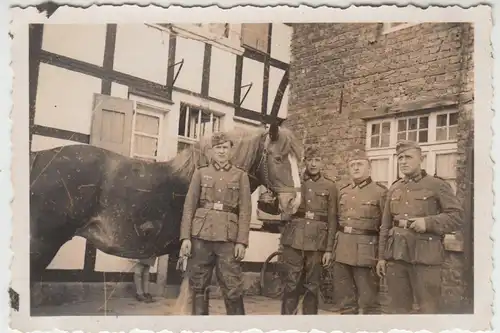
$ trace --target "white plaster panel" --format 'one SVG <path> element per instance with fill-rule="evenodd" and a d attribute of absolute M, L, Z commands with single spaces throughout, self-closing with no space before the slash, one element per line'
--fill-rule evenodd
<path fill-rule="evenodd" d="M 102 272 L 133 272 L 136 261 L 132 259 L 128 259 L 115 256 L 107 254 L 97 249 L 96 254 L 95 271 Z M 150 269 L 150 273 L 155 273 L 157 270 L 158 261 L 157 259 L 155 265 Z"/>
<path fill-rule="evenodd" d="M 121 98 L 128 99 L 128 95 L 129 87 L 125 85 L 120 84 L 113 82 L 112 81 L 111 88 L 111 96 Z"/>
<path fill-rule="evenodd" d="M 201 92 L 201 87 L 203 68 L 204 50 L 205 44 L 202 42 L 197 40 L 178 37 L 176 44 L 176 63 L 184 59 L 184 64 L 175 83 L 175 86 L 199 93 Z M 178 70 L 178 66 L 176 66 L 176 71 Z"/>
<path fill-rule="evenodd" d="M 272 25 L 271 46 L 271 57 L 284 62 L 290 63 L 291 54 L 290 53 L 292 33 L 293 33 L 293 28 L 284 24 L 277 23 Z"/>
<path fill-rule="evenodd" d="M 45 24 L 44 27 L 42 49 L 48 51 L 86 62 L 101 66 L 103 65 L 106 31 L 106 24 Z"/>
<path fill-rule="evenodd" d="M 281 69 L 273 67 L 270 67 L 269 75 L 268 88 L 268 100 L 267 113 L 270 114 L 272 109 L 273 104 L 277 93 L 278 91 L 279 85 L 285 73 L 285 71 Z"/>
<path fill-rule="evenodd" d="M 41 63 L 40 68 L 38 84 L 36 105 L 35 124 L 67 130 L 86 134 L 90 134 L 94 93 L 100 93 L 101 89 L 101 80 L 97 78 L 76 72 L 50 65 Z"/>
<path fill-rule="evenodd" d="M 86 239 L 77 236 L 72 239 L 63 245 L 47 268 L 48 269 L 78 270 L 83 269 L 84 265 L 85 257 L 85 253 Z"/>
<path fill-rule="evenodd" d="M 169 33 L 165 31 L 142 24 L 118 24 L 117 31 L 114 64 L 114 69 L 118 71 L 161 84 L 165 84 L 167 75 L 169 42 Z"/>
<path fill-rule="evenodd" d="M 236 55 L 226 51 L 216 48 L 212 48 L 210 72 L 209 91 L 209 96 L 217 98 L 229 102 L 233 102 L 234 92 L 235 67 L 236 63 Z"/>
<path fill-rule="evenodd" d="M 264 232 L 254 231 L 250 231 L 249 238 L 249 245 L 246 251 L 244 261 L 253 262 L 264 262 L 268 256 L 279 248 L 279 240 L 280 234 L 275 234 Z"/>
<path fill-rule="evenodd" d="M 32 142 L 31 151 L 37 151 L 59 147 L 68 145 L 81 144 L 85 145 L 85 144 L 73 141 L 54 138 L 37 135 L 33 135 Z"/>
<path fill-rule="evenodd" d="M 258 112 L 260 112 L 262 108 L 262 94 L 263 86 L 264 64 L 260 62 L 245 57 L 243 58 L 242 79 L 242 86 L 252 83 L 253 84 L 246 98 L 242 104 L 242 107 Z M 243 88 L 241 92 L 241 99 L 246 94 L 247 88 Z"/>
<path fill-rule="evenodd" d="M 285 119 L 288 115 L 288 110 L 289 92 L 289 85 L 288 85 L 283 95 L 281 105 L 278 113 L 278 117 Z"/>

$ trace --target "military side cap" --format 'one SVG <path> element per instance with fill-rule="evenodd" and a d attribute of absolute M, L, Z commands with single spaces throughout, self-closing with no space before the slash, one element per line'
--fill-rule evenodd
<path fill-rule="evenodd" d="M 217 132 L 213 134 L 211 139 L 212 147 L 222 144 L 229 141 L 232 145 L 232 142 L 226 133 L 221 132 Z"/>
<path fill-rule="evenodd" d="M 350 147 L 348 152 L 347 161 L 350 162 L 354 160 L 369 160 L 367 155 L 366 154 L 364 147 L 360 145 Z"/>
<path fill-rule="evenodd" d="M 397 155 L 401 154 L 401 153 L 410 149 L 421 149 L 418 143 L 414 141 L 404 140 L 400 140 L 402 141 L 397 142 L 396 147 L 396 151 Z"/>
<path fill-rule="evenodd" d="M 313 158 L 316 157 L 322 157 L 322 153 L 319 148 L 320 147 L 314 146 L 307 146 L 304 152 L 304 158 L 307 159 Z"/>

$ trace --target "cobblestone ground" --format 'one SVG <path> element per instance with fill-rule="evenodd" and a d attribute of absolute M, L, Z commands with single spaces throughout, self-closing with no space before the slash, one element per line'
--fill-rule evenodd
<path fill-rule="evenodd" d="M 138 302 L 133 298 L 112 298 L 106 302 L 102 301 L 88 301 L 76 302 L 55 306 L 40 306 L 32 310 L 32 316 L 60 316 L 69 315 L 73 316 L 77 315 L 86 316 L 107 315 L 111 316 L 136 315 L 146 315 L 150 316 L 159 315 L 173 315 L 173 310 L 175 299 L 168 299 L 157 297 L 155 303 L 144 303 Z M 246 296 L 245 301 L 246 315 L 278 315 L 280 312 L 280 300 L 272 299 L 260 296 Z M 225 309 L 223 299 L 214 299 L 210 301 L 210 315 L 225 315 Z M 319 314 L 335 314 L 332 312 L 320 310 Z"/>

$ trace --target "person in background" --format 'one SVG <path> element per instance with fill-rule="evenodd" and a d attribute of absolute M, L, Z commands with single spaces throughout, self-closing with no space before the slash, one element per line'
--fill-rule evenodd
<path fill-rule="evenodd" d="M 136 299 L 141 302 L 151 303 L 155 301 L 152 296 L 149 292 L 149 285 L 150 271 L 151 267 L 155 265 L 156 261 L 156 257 L 147 259 L 141 259 L 134 261 L 134 280 L 136 291 Z"/>
<path fill-rule="evenodd" d="M 302 188 L 302 201 L 296 214 L 292 215 L 290 221 L 286 222 L 281 236 L 282 256 L 287 271 L 284 283 L 284 291 L 282 301 L 281 314 L 286 315 L 296 314 L 298 310 L 299 298 L 304 290 L 302 313 L 306 315 L 318 314 L 318 308 L 322 265 L 327 268 L 332 262 L 333 241 L 336 230 L 337 219 L 336 212 L 337 189 L 334 181 L 329 179 L 322 174 L 321 169 L 323 165 L 322 154 L 318 147 L 306 147 L 304 156 L 305 158 L 306 170 L 303 177 Z"/>
<path fill-rule="evenodd" d="M 335 297 L 341 301 L 343 314 L 375 314 L 379 312 L 378 299 L 378 290 L 379 280 L 375 273 L 375 267 L 377 263 L 377 257 L 379 230 L 387 193 L 387 188 L 379 183 L 372 181 L 370 162 L 362 146 L 353 146 L 348 153 L 348 170 L 352 182 L 341 188 L 338 200 L 339 225 L 335 243 L 334 285 Z"/>
<path fill-rule="evenodd" d="M 412 312 L 415 299 L 420 313 L 431 314 L 438 314 L 440 310 L 441 286 L 441 270 L 444 258 L 443 235 L 459 230 L 463 219 L 463 210 L 451 187 L 446 181 L 434 176 L 430 176 L 420 167 L 423 159 L 420 146 L 414 141 L 401 141 L 397 143 L 396 150 L 399 168 L 404 177 L 392 184 L 388 192 L 381 225 L 379 244 L 379 260 L 377 264 L 377 273 L 386 279 L 387 296 L 382 299 L 382 312 L 392 314 L 406 314 Z"/>
<path fill-rule="evenodd" d="M 209 304 L 206 290 L 212 280 L 212 273 L 215 266 L 217 279 L 224 297 L 227 315 L 244 315 L 243 291 L 241 261 L 244 257 L 248 245 L 252 203 L 248 173 L 232 165 L 229 160 L 233 143 L 225 133 L 218 132 L 212 135 L 213 162 L 208 165 L 200 167 L 194 172 L 185 201 L 180 235 L 181 245 L 180 256 L 189 257 L 187 271 L 190 286 L 193 292 L 193 315 L 208 315 L 208 308 Z"/>

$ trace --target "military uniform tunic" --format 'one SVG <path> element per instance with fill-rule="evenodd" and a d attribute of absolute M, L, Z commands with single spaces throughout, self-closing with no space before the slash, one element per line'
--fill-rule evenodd
<path fill-rule="evenodd" d="M 227 300 L 238 300 L 242 294 L 242 276 L 240 263 L 235 260 L 234 253 L 235 242 L 248 246 L 250 220 L 251 216 L 251 196 L 248 176 L 246 172 L 228 163 L 223 168 L 215 162 L 209 165 L 199 168 L 194 172 L 185 201 L 180 236 L 181 240 L 188 239 L 192 240 L 192 255 L 188 262 L 188 273 L 191 286 L 195 293 L 203 293 L 210 282 L 214 266 L 223 294 Z"/>
<path fill-rule="evenodd" d="M 379 230 L 388 188 L 375 182 L 369 177 L 358 184 L 352 183 L 341 188 L 338 201 L 339 229 L 336 235 L 335 246 L 334 288 L 336 298 L 340 300 L 345 313 L 356 313 L 360 311 L 366 314 L 378 311 L 377 301 L 378 287 L 378 279 L 375 275 L 373 269 L 377 262 Z"/>
<path fill-rule="evenodd" d="M 282 307 L 282 314 L 292 314 L 297 308 L 301 287 L 304 287 L 305 293 L 303 303 L 303 314 L 317 314 L 317 306 L 321 272 L 321 262 L 324 251 L 332 252 L 334 236 L 336 231 L 337 219 L 336 211 L 337 189 L 334 182 L 320 174 L 316 176 L 310 176 L 306 174 L 302 186 L 302 201 L 297 212 L 285 226 L 281 238 L 281 242 L 283 246 L 283 258 L 287 270 Z"/>
<path fill-rule="evenodd" d="M 451 187 L 443 180 L 436 177 L 431 177 L 423 171 L 412 178 L 403 178 L 394 183 L 389 190 L 382 221 L 379 246 L 379 257 L 388 260 L 386 279 L 389 297 L 382 307 L 385 312 L 394 313 L 407 313 L 411 311 L 414 299 L 416 300 L 422 313 L 438 313 L 441 294 L 440 286 L 441 282 L 441 266 L 444 260 L 443 235 L 459 230 L 463 217 L 463 210 Z M 408 228 L 414 218 L 425 218 L 426 229 L 425 233 L 418 233 Z"/>

